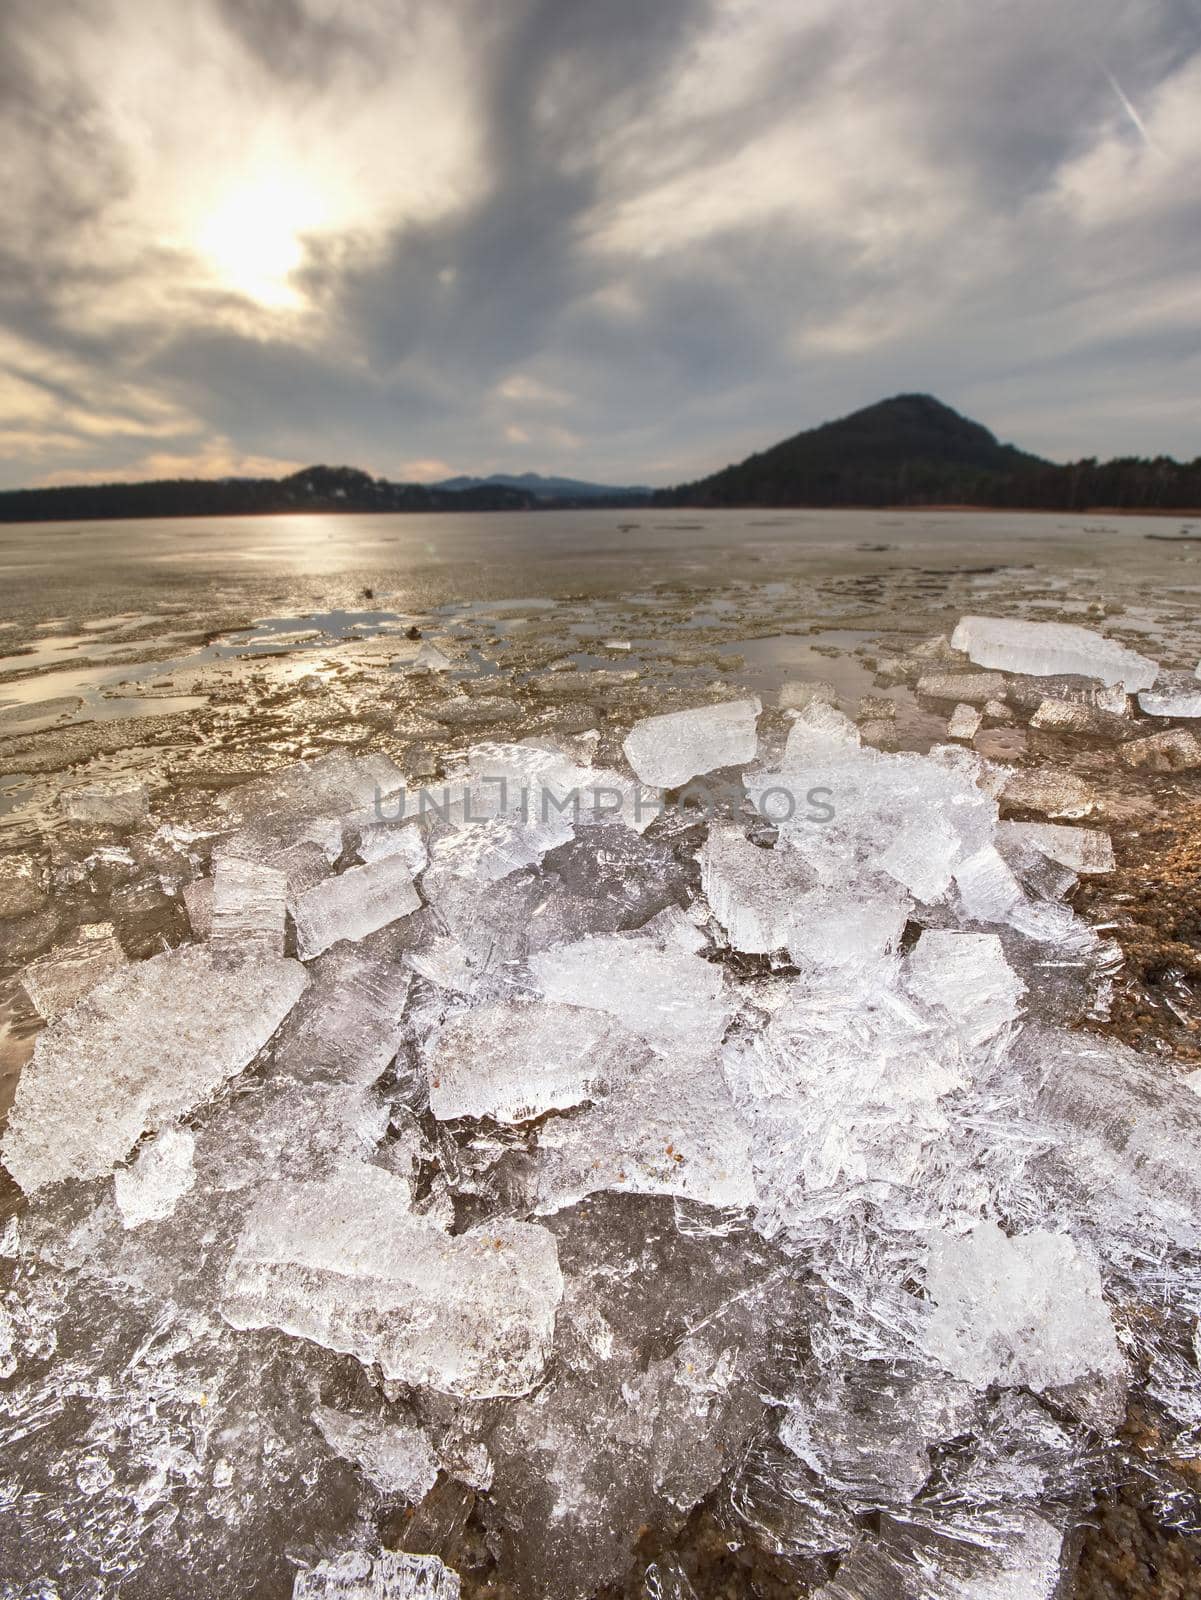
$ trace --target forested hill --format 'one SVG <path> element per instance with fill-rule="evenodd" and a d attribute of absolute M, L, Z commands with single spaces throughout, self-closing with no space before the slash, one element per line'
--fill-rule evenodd
<path fill-rule="evenodd" d="M 1094 459 L 1059 465 L 999 442 L 990 431 L 928 395 L 900 395 L 797 435 L 701 480 L 659 493 L 657 503 L 693 506 L 889 506 L 955 504 L 1041 509 L 1084 510 L 1099 507 L 1130 509 L 1192 509 L 1201 507 L 1201 459 L 1183 464 L 1166 457 L 1099 462 Z"/>
<path fill-rule="evenodd" d="M 1185 464 L 1164 456 L 1057 464 L 998 441 L 990 431 L 928 395 L 906 393 L 806 431 L 696 482 L 651 492 L 537 477 L 451 480 L 440 484 L 397 483 L 348 467 L 314 466 L 279 479 L 170 480 L 0 491 L 0 522 L 288 513 L 561 510 L 579 506 L 796 507 L 959 505 L 1074 511 L 1102 510 L 1201 512 L 1201 458 Z"/>
<path fill-rule="evenodd" d="M 484 485 L 455 491 L 422 484 L 393 483 L 350 467 L 314 466 L 283 478 L 187 479 L 58 487 L 0 492 L 0 521 L 45 521 L 310 512 L 336 512 L 518 510 L 536 505 L 533 495 L 506 486 Z"/>

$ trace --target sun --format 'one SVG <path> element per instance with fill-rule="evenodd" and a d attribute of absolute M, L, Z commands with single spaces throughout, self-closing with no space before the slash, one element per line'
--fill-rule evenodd
<path fill-rule="evenodd" d="M 293 276 L 304 260 L 306 236 L 320 230 L 328 221 L 328 211 L 318 190 L 298 175 L 278 172 L 245 178 L 223 192 L 198 222 L 195 243 L 209 273 L 223 288 L 271 310 L 296 309 L 304 302 Z"/>

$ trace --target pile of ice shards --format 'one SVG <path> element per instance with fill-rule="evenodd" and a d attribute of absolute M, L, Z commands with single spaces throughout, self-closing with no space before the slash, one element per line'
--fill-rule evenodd
<path fill-rule="evenodd" d="M 0 1154 L 24 1197 L 2 1235 L 7 1287 L 0 1311 L 0 1591 L 5 1595 L 455 1597 L 492 1571 L 516 1595 L 578 1600 L 630 1575 L 641 1529 L 665 1546 L 704 1500 L 736 1561 L 758 1548 L 823 1600 L 1052 1597 L 1094 1491 L 1122 1466 L 1121 1427 L 1132 1395 L 1155 1417 L 1137 1471 L 1201 1451 L 1197 1327 L 1201 1304 L 1201 1099 L 1184 1081 L 1074 1022 L 1104 1014 L 1115 951 L 1066 904 L 1078 874 L 1109 870 L 1113 855 L 1100 829 L 998 820 L 1003 778 L 964 747 L 884 754 L 818 697 L 762 738 L 756 700 L 652 717 L 631 730 L 620 770 L 542 742 L 474 744 L 428 806 L 413 807 L 390 761 L 333 757 L 271 775 L 228 796 L 210 834 L 166 837 L 197 873 L 185 894 L 195 938 L 131 963 L 106 930 L 73 940 L 27 975 L 47 1022 L 20 1082 Z M 961 642 L 983 666 L 1006 668 L 1026 641 L 964 621 Z M 660 792 L 717 773 L 719 804 L 664 811 Z M 684 1567 L 668 1552 L 645 1570 L 645 1594 L 690 1594 Z M 1078 645 L 1064 629 L 1041 666 L 1075 672 Z M 1103 664 L 1132 689 L 1146 674 L 1120 651 Z"/>

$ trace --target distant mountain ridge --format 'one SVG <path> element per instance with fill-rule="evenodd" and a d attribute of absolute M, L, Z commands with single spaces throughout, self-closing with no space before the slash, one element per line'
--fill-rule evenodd
<path fill-rule="evenodd" d="M 313 466 L 278 479 L 172 480 L 0 491 L 0 522 L 318 512 L 525 511 L 579 507 L 800 507 L 958 505 L 1053 510 L 1201 511 L 1201 458 L 1183 464 L 1168 457 L 1085 460 L 1059 465 L 1000 441 L 987 429 L 927 394 L 902 394 L 795 435 L 707 477 L 669 489 L 617 488 L 534 473 L 453 478 L 436 484 L 396 483 L 350 467 Z"/>
<path fill-rule="evenodd" d="M 503 487 L 527 492 L 539 500 L 614 500 L 633 497 L 648 497 L 653 491 L 647 486 L 611 486 L 560 476 L 545 476 L 532 471 L 520 474 L 495 473 L 485 477 L 461 476 L 439 481 L 430 487 L 457 492 L 468 489 Z"/>

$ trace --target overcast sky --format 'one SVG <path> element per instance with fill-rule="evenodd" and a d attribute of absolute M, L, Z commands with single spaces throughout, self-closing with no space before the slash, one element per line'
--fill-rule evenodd
<path fill-rule="evenodd" d="M 1018 444 L 1055 457 L 1126 452 L 1201 455 L 1201 0 L 363 0 L 0 0 L 0 485 L 286 469 L 316 461 L 347 462 L 393 478 L 530 469 L 622 482 L 666 483 L 697 476 L 793 432 L 900 390 L 930 391 Z"/>

